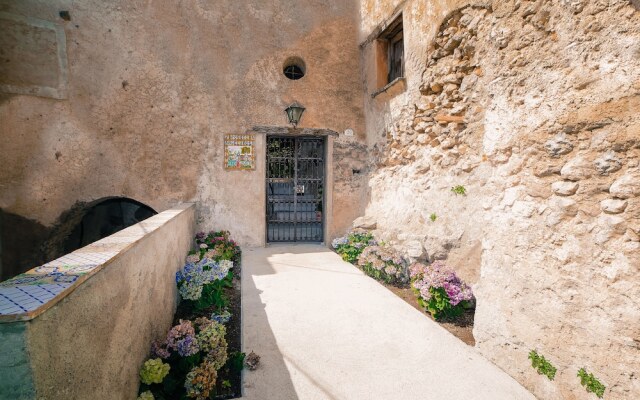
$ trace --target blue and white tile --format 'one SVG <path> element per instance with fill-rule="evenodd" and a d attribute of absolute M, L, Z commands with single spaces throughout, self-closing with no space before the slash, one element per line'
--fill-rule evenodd
<path fill-rule="evenodd" d="M 35 310 L 55 297 L 64 290 L 72 285 L 72 283 L 55 283 L 51 284 L 44 284 L 4 286 L 0 286 L 0 315 L 17 314 L 28 312 Z"/>

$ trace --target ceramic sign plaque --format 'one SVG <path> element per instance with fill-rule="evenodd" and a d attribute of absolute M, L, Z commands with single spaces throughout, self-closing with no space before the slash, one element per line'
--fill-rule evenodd
<path fill-rule="evenodd" d="M 225 157 L 224 162 L 224 168 L 227 170 L 255 170 L 255 139 L 254 135 L 248 134 L 226 134 L 224 138 L 224 153 Z"/>

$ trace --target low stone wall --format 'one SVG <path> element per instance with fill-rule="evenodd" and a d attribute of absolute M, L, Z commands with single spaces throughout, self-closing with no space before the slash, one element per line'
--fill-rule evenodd
<path fill-rule="evenodd" d="M 10 290 L 31 290 L 35 287 L 47 287 L 46 280 L 65 278 L 74 281 L 62 291 L 36 308 L 22 313 L 0 313 L 0 387 L 0 399 L 77 399 L 90 397 L 94 399 L 132 399 L 136 397 L 139 367 L 148 355 L 150 342 L 165 333 L 170 326 L 178 299 L 174 277 L 190 247 L 195 221 L 195 207 L 190 203 L 166 211 L 61 258 L 1 284 L 0 288 L 10 295 Z M 68 265 L 74 260 L 100 259 L 101 255 L 107 259 L 95 265 L 83 263 L 84 273 L 78 273 L 79 265 Z M 16 307 L 29 307 L 18 299 L 15 303 Z M 29 289 L 20 282 L 30 282 Z"/>

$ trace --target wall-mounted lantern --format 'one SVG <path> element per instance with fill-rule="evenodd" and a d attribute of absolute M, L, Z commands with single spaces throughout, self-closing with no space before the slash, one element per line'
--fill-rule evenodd
<path fill-rule="evenodd" d="M 289 123 L 296 127 L 300 120 L 302 115 L 306 108 L 304 107 L 296 101 L 285 109 L 288 119 Z"/>

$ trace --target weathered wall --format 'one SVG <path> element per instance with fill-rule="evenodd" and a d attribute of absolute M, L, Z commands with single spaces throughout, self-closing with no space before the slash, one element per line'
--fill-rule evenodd
<path fill-rule="evenodd" d="M 212 2 L 197 0 L 178 3 L 174 1 L 20 1 L 0 0 L 0 11 L 49 21 L 65 28 L 68 66 L 67 99 L 4 94 L 0 98 L 0 158 L 4 167 L 0 170 L 0 208 L 50 227 L 62 213 L 80 201 L 89 202 L 103 197 L 120 196 L 132 198 L 160 211 L 179 201 L 197 201 L 200 229 L 229 229 L 242 244 L 262 244 L 264 239 L 264 168 L 251 172 L 223 172 L 223 134 L 244 133 L 256 125 L 287 125 L 283 109 L 295 99 L 307 108 L 299 127 L 329 128 L 341 133 L 349 127 L 356 132 L 356 141 L 365 137 L 357 41 L 358 11 L 356 1 L 305 1 L 293 7 L 289 1 L 250 2 L 229 0 Z M 361 191 L 343 185 L 334 190 L 335 209 L 351 220 L 360 210 Z M 306 62 L 307 74 L 302 80 L 290 81 L 282 73 L 283 64 L 289 56 L 299 56 Z M 38 68 L 38 58 L 26 60 L 9 60 L 13 68 Z M 55 58 L 42 56 L 42 66 L 55 65 Z M 68 9 L 71 21 L 64 21 L 58 13 Z M 31 79 L 38 84 L 42 79 L 56 80 L 48 75 Z M 264 157 L 263 147 L 257 157 Z"/>
<path fill-rule="evenodd" d="M 592 395 L 585 392 L 575 374 L 581 366 L 594 373 L 608 387 L 604 398 L 629 399 L 640 398 L 640 273 L 640 169 L 640 13 L 630 1 L 521 1 L 479 2 L 443 1 L 427 2 L 404 1 L 406 88 L 400 95 L 371 97 L 374 79 L 372 45 L 363 44 L 364 78 L 367 83 L 366 114 L 368 140 L 376 157 L 366 215 L 377 222 L 378 233 L 416 258 L 445 259 L 467 280 L 474 283 L 477 305 L 474 334 L 479 350 L 543 399 L 589 399 Z M 362 41 L 401 2 L 363 1 L 362 6 Z M 535 348 L 559 368 L 557 378 L 551 383 L 531 369 L 526 353 Z M 455 195 L 450 188 L 462 184 L 468 195 Z"/>
<path fill-rule="evenodd" d="M 0 382 L 0 399 L 7 400 L 28 400 L 35 397 L 35 390 L 33 385 L 32 372 L 31 366 L 28 354 L 28 347 L 26 341 L 26 324 L 21 322 L 7 323 L 0 325 L 0 355 L 0 370 L 3 378 Z"/>
<path fill-rule="evenodd" d="M 55 305 L 27 322 L 0 323 L 0 342 L 16 346 L 0 356 L 0 369 L 6 373 L 0 383 L 0 399 L 35 398 L 58 399 L 85 398 L 89 392 L 94 399 L 135 398 L 139 383 L 138 371 L 149 352 L 149 343 L 164 334 L 171 325 L 178 298 L 175 282 L 175 273 L 183 264 L 185 256 L 191 248 L 195 222 L 195 206 L 183 205 L 166 211 L 79 250 L 74 255 L 93 257 L 98 250 L 122 249 L 98 271 Z"/>

